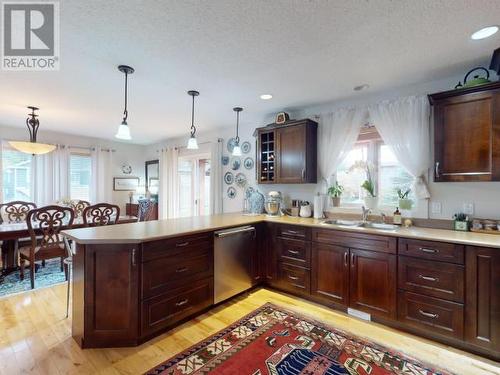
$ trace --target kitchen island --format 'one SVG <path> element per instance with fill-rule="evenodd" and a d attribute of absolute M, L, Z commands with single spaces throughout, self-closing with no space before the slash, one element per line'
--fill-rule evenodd
<path fill-rule="evenodd" d="M 74 258 L 72 332 L 74 338 L 84 348 L 138 345 L 214 306 L 214 232 L 223 229 L 251 225 L 256 228 L 254 252 L 251 256 L 252 286 L 264 285 L 344 311 L 349 308 L 368 314 L 372 320 L 467 350 L 498 359 L 500 350 L 500 238 L 492 235 L 413 227 L 394 230 L 326 225 L 320 220 L 285 217 L 245 216 L 238 213 L 200 217 L 165 220 L 71 230 L 63 232 L 77 244 Z"/>

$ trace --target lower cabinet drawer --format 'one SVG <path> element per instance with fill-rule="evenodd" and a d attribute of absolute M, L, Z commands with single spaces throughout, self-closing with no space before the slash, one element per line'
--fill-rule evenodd
<path fill-rule="evenodd" d="M 398 260 L 398 285 L 400 289 L 430 296 L 463 303 L 464 299 L 464 267 L 461 265 L 418 259 L 408 257 L 400 256 Z"/>
<path fill-rule="evenodd" d="M 311 249 L 311 243 L 305 241 L 292 239 L 278 238 L 276 241 L 278 252 L 282 262 L 296 265 L 301 267 L 308 268 L 310 267 Z"/>
<path fill-rule="evenodd" d="M 283 289 L 286 290 L 307 295 L 310 293 L 310 270 L 300 267 L 284 263 L 280 263 L 278 267 L 278 286 Z"/>
<path fill-rule="evenodd" d="M 213 278 L 206 279 L 197 281 L 189 284 L 188 286 L 174 290 L 170 293 L 142 301 L 142 336 L 149 335 L 174 324 L 179 321 L 208 307 L 213 304 Z"/>
<path fill-rule="evenodd" d="M 464 331 L 464 308 L 462 304 L 446 301 L 439 299 L 408 292 L 399 291 L 398 296 L 398 320 L 408 326 L 424 331 L 435 334 L 439 334 L 459 339 L 463 339 Z"/>
<path fill-rule="evenodd" d="M 176 288 L 187 284 L 193 280 L 202 279 L 209 277 L 213 275 L 213 250 L 203 248 L 193 251 L 187 251 L 183 256 L 173 257 L 166 257 L 152 260 L 142 264 L 142 273 L 143 277 L 142 290 L 142 299 L 147 298 L 166 293 Z"/>

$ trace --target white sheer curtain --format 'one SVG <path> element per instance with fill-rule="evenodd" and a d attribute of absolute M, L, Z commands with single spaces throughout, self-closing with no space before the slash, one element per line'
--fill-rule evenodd
<path fill-rule="evenodd" d="M 92 179 L 91 200 L 93 203 L 100 202 L 104 202 L 111 203 L 113 200 L 113 151 L 99 147 L 93 149 L 91 154 L 92 158 Z"/>
<path fill-rule="evenodd" d="M 3 203 L 4 203 L 3 190 L 3 159 L 2 155 L 3 149 L 3 141 L 0 137 L 0 204 Z"/>
<path fill-rule="evenodd" d="M 159 215 L 160 219 L 174 218 L 178 216 L 178 148 L 166 148 L 159 151 L 159 168 L 160 172 L 159 177 L 159 182 L 160 186 L 159 191 Z"/>
<path fill-rule="evenodd" d="M 430 106 L 427 97 L 423 96 L 413 96 L 392 101 L 386 101 L 370 106 L 369 111 L 370 117 L 384 141 L 392 150 L 398 160 L 415 179 L 414 184 L 414 191 L 417 198 L 422 199 L 426 199 L 430 198 L 430 194 L 426 180 L 426 175 L 428 171 L 430 160 L 430 148 L 429 123 Z"/>
<path fill-rule="evenodd" d="M 352 148 L 356 141 L 361 127 L 366 116 L 366 111 L 358 108 L 342 108 L 326 114 L 321 115 L 319 122 L 318 137 L 318 145 L 319 149 L 318 153 L 319 171 L 321 177 L 328 181 L 335 172 L 346 156 L 348 151 Z"/>
<path fill-rule="evenodd" d="M 41 155 L 34 156 L 33 181 L 33 193 L 34 199 L 38 206 L 48 205 L 60 200 L 69 198 L 69 166 L 70 152 L 69 148 L 58 144 L 56 148 L 53 152 Z"/>
<path fill-rule="evenodd" d="M 210 213 L 213 214 L 219 214 L 223 212 L 222 184 L 222 164 L 223 140 L 218 138 L 216 142 L 211 143 L 211 158 L 210 165 L 211 169 L 210 180 L 210 204 L 211 202 Z"/>

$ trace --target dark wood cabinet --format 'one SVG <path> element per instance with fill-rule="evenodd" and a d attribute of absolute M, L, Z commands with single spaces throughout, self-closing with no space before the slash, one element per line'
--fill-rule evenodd
<path fill-rule="evenodd" d="M 283 184 L 312 183 L 317 183 L 317 123 L 308 119 L 302 120 L 293 120 L 281 125 L 275 124 L 271 124 L 265 127 L 257 129 L 255 134 L 257 139 L 256 171 L 258 183 L 265 184 L 272 184 L 276 183 Z"/>
<path fill-rule="evenodd" d="M 465 340 L 472 345 L 496 352 L 499 359 L 500 357 L 500 249 L 496 249 L 475 247 L 466 247 L 466 289 Z"/>
<path fill-rule="evenodd" d="M 82 347 L 128 346 L 137 344 L 138 332 L 139 275 L 140 259 L 140 244 L 124 245 L 87 245 L 84 253 L 85 259 L 75 258 L 75 264 L 83 260 L 86 265 L 84 278 L 87 285 L 84 294 L 85 305 L 84 318 L 85 334 L 82 341 Z"/>
<path fill-rule="evenodd" d="M 350 287 L 349 306 L 356 309 L 384 318 L 396 319 L 396 290 L 397 286 L 396 281 L 396 264 L 397 260 L 395 255 L 385 253 L 355 249 L 350 248 Z"/>
<path fill-rule="evenodd" d="M 500 81 L 475 87 L 449 91 L 435 94 L 429 96 L 434 112 L 434 151 L 435 163 L 434 178 L 435 182 L 456 181 L 500 181 Z"/>
<path fill-rule="evenodd" d="M 349 289 L 349 249 L 345 247 L 318 243 L 313 243 L 312 250 L 312 254 L 311 293 L 313 297 L 329 304 L 335 304 L 347 307 L 348 303 Z"/>

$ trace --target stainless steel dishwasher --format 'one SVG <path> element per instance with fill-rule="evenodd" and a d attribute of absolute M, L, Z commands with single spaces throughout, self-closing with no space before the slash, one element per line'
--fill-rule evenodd
<path fill-rule="evenodd" d="M 255 227 L 251 226 L 244 226 L 214 232 L 214 302 L 218 303 L 246 290 L 252 287 L 252 257 L 256 249 L 255 239 L 256 235 Z"/>

